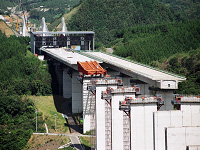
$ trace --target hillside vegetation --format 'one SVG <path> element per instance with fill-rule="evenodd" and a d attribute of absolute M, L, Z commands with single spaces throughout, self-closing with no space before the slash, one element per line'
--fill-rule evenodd
<path fill-rule="evenodd" d="M 200 93 L 200 48 L 193 50 L 191 50 L 188 52 L 177 54 L 174 55 L 169 58 L 161 63 L 156 63 L 156 66 L 167 70 L 175 73 L 185 75 L 187 79 L 186 81 L 179 83 L 179 88 L 176 92 L 180 94 L 190 94 L 199 95 Z"/>
<path fill-rule="evenodd" d="M 180 15 L 175 13 L 171 8 L 156 0 L 119 0 L 121 1 L 111 0 L 83 0 L 80 8 L 77 13 L 73 17 L 69 25 L 71 30 L 92 30 L 96 32 L 96 40 L 105 44 L 115 39 L 114 36 L 117 30 L 129 27 L 135 25 L 153 24 L 165 22 L 169 22 L 177 20 L 181 20 Z"/>
<path fill-rule="evenodd" d="M 170 6 L 176 11 L 180 13 L 182 17 L 189 19 L 200 19 L 200 1 L 198 0 L 160 0 L 160 1 L 169 6 Z"/>
<path fill-rule="evenodd" d="M 80 0 L 45 0 L 47 1 L 39 0 L 36 4 L 34 0 L 30 0 L 32 1 L 27 1 L 23 3 L 25 9 L 26 8 L 30 13 L 30 18 L 28 19 L 31 19 L 32 23 L 34 22 L 38 24 L 41 22 L 42 17 L 45 17 L 47 23 L 51 23 L 55 20 L 59 18 L 64 14 L 68 12 L 73 8 L 79 4 L 80 2 Z M 42 10 L 41 8 L 40 6 L 42 6 Z"/>
<path fill-rule="evenodd" d="M 67 26 L 70 21 L 72 16 L 77 13 L 77 12 L 79 9 L 81 5 L 80 5 L 76 7 L 71 10 L 71 11 L 66 13 L 59 18 L 53 21 L 48 27 L 48 28 L 51 32 L 51 30 L 56 30 L 61 31 L 62 29 L 62 22 L 61 24 L 62 20 L 62 16 L 63 17 L 65 18 L 66 26 Z"/>
<path fill-rule="evenodd" d="M 35 107 L 33 102 L 29 99 L 22 95 L 47 95 L 52 93 L 51 88 L 51 80 L 50 75 L 47 71 L 47 67 L 42 65 L 38 58 L 28 51 L 27 50 L 27 46 L 29 43 L 29 38 L 11 36 L 9 39 L 0 32 L 0 81 L 0 149 L 5 150 L 9 149 L 18 150 L 23 149 L 26 145 L 31 135 L 35 129 Z M 43 120 L 39 119 L 42 116 L 38 117 L 38 133 L 39 132 L 44 132 L 43 127 L 39 125 L 43 123 Z"/>
<path fill-rule="evenodd" d="M 200 21 L 186 21 L 182 22 L 178 22 L 161 24 L 153 25 L 149 25 L 133 27 L 121 30 L 115 36 L 119 38 L 110 44 L 111 46 L 114 45 L 114 54 L 131 59 L 148 64 L 155 60 L 161 61 L 173 55 L 174 54 L 179 53 L 186 52 L 192 49 L 196 49 L 200 47 Z"/>

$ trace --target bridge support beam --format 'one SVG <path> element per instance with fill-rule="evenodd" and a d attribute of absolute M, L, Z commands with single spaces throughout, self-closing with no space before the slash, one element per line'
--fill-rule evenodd
<path fill-rule="evenodd" d="M 63 97 L 68 99 L 71 98 L 72 98 L 72 77 L 70 75 L 72 74 L 69 74 L 69 68 L 67 67 L 66 66 L 63 70 Z"/>
<path fill-rule="evenodd" d="M 61 97 L 63 94 L 63 71 L 62 64 L 58 62 L 56 62 L 54 63 L 55 69 L 55 71 L 58 83 L 59 83 L 59 88 L 58 92 L 60 93 L 58 93 Z"/>
<path fill-rule="evenodd" d="M 168 111 L 169 110 L 173 110 L 174 108 L 172 104 L 171 105 L 171 101 L 173 98 L 173 94 L 174 90 L 160 90 L 155 92 L 157 93 L 155 94 L 159 94 L 162 95 L 162 99 L 166 100 L 165 101 L 165 104 L 160 108 L 161 112 L 163 110 Z"/>
<path fill-rule="evenodd" d="M 78 71 L 73 71 L 72 76 L 72 113 L 81 113 L 83 110 L 83 103 L 82 98 L 83 88 L 82 84 L 78 79 L 77 81 Z"/>

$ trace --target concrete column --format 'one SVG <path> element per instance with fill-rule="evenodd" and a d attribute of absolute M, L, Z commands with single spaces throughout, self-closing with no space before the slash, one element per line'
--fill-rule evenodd
<path fill-rule="evenodd" d="M 119 108 L 119 101 L 123 101 L 124 99 L 124 95 L 121 93 L 117 94 L 114 94 L 112 97 L 112 149 L 115 150 L 123 150 L 123 111 L 120 111 Z"/>
<path fill-rule="evenodd" d="M 82 98 L 83 88 L 82 83 L 78 80 L 77 79 L 78 72 L 77 71 L 73 71 L 72 76 L 72 113 L 81 113 L 83 110 L 83 106 L 82 102 L 83 104 Z"/>
<path fill-rule="evenodd" d="M 110 140 L 108 139 L 106 139 L 106 135 L 105 131 L 106 127 L 106 115 L 112 115 L 110 114 L 106 114 L 105 106 L 107 102 L 105 101 L 107 100 L 101 99 L 101 93 L 102 91 L 106 91 L 106 90 L 108 86 L 115 89 L 118 87 L 115 85 L 105 85 L 107 84 L 98 85 L 97 83 L 96 88 L 96 146 L 97 150 L 105 150 L 106 148 L 106 140 Z"/>
<path fill-rule="evenodd" d="M 63 73 L 63 97 L 65 98 L 69 98 L 67 99 L 72 98 L 72 79 L 68 73 L 68 68 L 64 68 Z"/>
<path fill-rule="evenodd" d="M 61 63 L 57 62 L 55 64 L 54 62 L 56 76 L 59 84 L 59 95 L 62 96 L 63 94 L 63 69 Z"/>
<path fill-rule="evenodd" d="M 122 77 L 122 80 L 125 86 L 129 86 L 130 85 L 130 81 L 131 77 L 125 76 L 127 77 Z"/>
<path fill-rule="evenodd" d="M 106 85 L 98 85 L 96 88 L 96 149 L 99 150 L 105 150 L 105 100 L 102 100 L 101 97 L 101 91 L 105 91 L 106 89 Z"/>
<path fill-rule="evenodd" d="M 171 101 L 173 98 L 173 92 L 175 91 L 171 90 L 159 90 L 161 91 L 157 91 L 156 94 L 158 94 L 162 95 L 162 99 L 166 102 L 165 103 L 160 109 L 161 111 L 166 110 L 173 110 L 174 108 L 172 104 L 171 105 Z"/>
<path fill-rule="evenodd" d="M 153 112 L 157 111 L 157 107 L 156 103 L 145 103 L 147 104 L 140 102 L 142 103 L 137 103 L 131 104 L 131 149 L 134 150 L 153 150 Z"/>
<path fill-rule="evenodd" d="M 142 95 L 147 95 L 147 96 L 151 95 L 149 88 L 151 86 L 148 84 L 137 84 L 140 86 L 140 90 Z"/>

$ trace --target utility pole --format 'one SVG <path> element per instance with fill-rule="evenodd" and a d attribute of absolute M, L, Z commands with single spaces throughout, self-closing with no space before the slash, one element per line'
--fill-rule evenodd
<path fill-rule="evenodd" d="M 56 117 L 57 115 L 55 113 L 55 132 L 56 130 Z"/>
<path fill-rule="evenodd" d="M 37 132 L 37 109 L 35 110 L 36 116 L 36 134 Z"/>

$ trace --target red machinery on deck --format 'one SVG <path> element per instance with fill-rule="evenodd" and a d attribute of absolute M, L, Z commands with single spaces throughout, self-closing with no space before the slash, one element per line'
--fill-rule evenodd
<path fill-rule="evenodd" d="M 99 74 L 104 75 L 108 74 L 107 73 L 107 71 L 101 67 L 101 66 L 98 62 L 94 61 L 79 62 L 79 61 L 77 62 L 78 66 L 78 71 L 81 72 L 86 75 L 101 75 Z"/>

